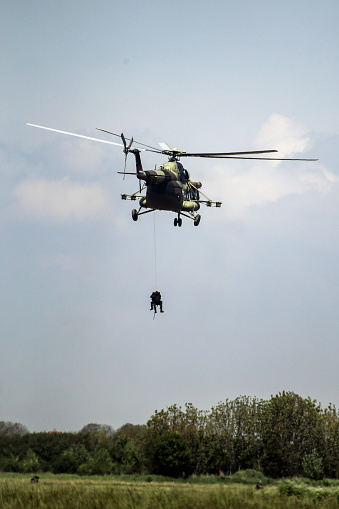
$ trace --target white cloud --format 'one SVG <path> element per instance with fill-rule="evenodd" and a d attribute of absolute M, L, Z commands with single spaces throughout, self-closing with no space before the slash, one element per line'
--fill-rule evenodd
<path fill-rule="evenodd" d="M 308 129 L 300 123 L 297 123 L 286 117 L 277 113 L 273 113 L 264 124 L 260 128 L 257 135 L 254 140 L 254 146 L 259 149 L 274 149 L 278 150 L 279 154 L 277 157 L 289 157 L 295 154 L 300 154 L 304 152 L 310 147 L 311 143 L 308 133 Z"/>
<path fill-rule="evenodd" d="M 232 218 L 243 217 L 251 206 L 256 205 L 262 205 L 266 203 L 278 201 L 282 197 L 293 194 L 302 194 L 311 191 L 317 191 L 322 193 L 330 191 L 335 182 L 339 182 L 339 178 L 330 172 L 322 169 L 318 167 L 314 170 L 298 168 L 292 173 L 283 169 L 267 168 L 261 168 L 255 167 L 245 171 L 241 170 L 236 173 L 234 169 L 229 169 L 218 166 L 213 170 L 215 173 L 215 181 L 209 185 L 208 194 L 216 199 L 220 199 L 223 203 L 223 208 L 224 212 L 227 216 Z"/>
<path fill-rule="evenodd" d="M 293 194 L 301 194 L 313 191 L 321 193 L 329 192 L 339 180 L 335 174 L 318 162 L 287 162 L 283 163 L 266 161 L 249 160 L 245 162 L 226 161 L 217 164 L 211 173 L 213 177 L 209 179 L 207 194 L 215 199 L 223 201 L 223 217 L 230 219 L 236 219 L 245 215 L 250 207 L 276 201 L 285 196 Z M 306 128 L 279 114 L 272 114 L 259 130 L 258 134 L 255 138 L 255 146 L 262 149 L 279 149 L 278 157 L 302 157 L 302 153 L 311 146 L 311 139 Z"/>
<path fill-rule="evenodd" d="M 107 146 L 103 147 L 101 143 L 94 143 L 90 141 L 71 138 L 71 139 L 65 138 L 57 146 L 57 154 L 56 156 L 58 167 L 67 169 L 67 171 L 78 172 L 82 175 L 88 173 L 100 174 L 103 170 L 104 166 L 104 159 L 105 155 L 109 154 Z"/>
<path fill-rule="evenodd" d="M 93 220 L 98 219 L 104 215 L 108 209 L 109 198 L 105 190 L 97 184 L 84 185 L 66 180 L 59 181 L 59 180 L 38 179 L 34 180 L 23 181 L 16 187 L 15 192 L 21 211 L 31 219 L 44 222 L 49 221 L 63 222 L 71 219 L 80 220 Z"/>

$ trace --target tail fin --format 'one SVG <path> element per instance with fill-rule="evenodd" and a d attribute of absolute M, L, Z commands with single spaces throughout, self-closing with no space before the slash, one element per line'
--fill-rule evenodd
<path fill-rule="evenodd" d="M 134 149 L 131 148 L 133 143 L 133 136 L 131 139 L 129 145 L 127 145 L 126 140 L 126 139 L 123 133 L 121 133 L 121 137 L 123 142 L 125 157 L 124 173 L 124 177 L 125 179 L 126 172 L 126 168 L 127 156 L 129 152 L 133 153 L 135 157 L 136 163 L 136 174 L 139 179 L 139 189 L 141 193 L 140 171 L 141 172 L 143 171 L 140 154 L 140 150 L 136 148 Z"/>
<path fill-rule="evenodd" d="M 143 171 L 141 159 L 140 155 L 140 151 L 136 149 L 133 149 L 135 150 L 130 151 L 134 153 L 136 161 L 136 172 L 138 176 L 139 172 Z"/>

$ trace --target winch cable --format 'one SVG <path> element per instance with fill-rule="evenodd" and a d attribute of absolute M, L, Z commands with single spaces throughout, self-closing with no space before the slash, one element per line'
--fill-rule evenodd
<path fill-rule="evenodd" d="M 156 222 L 155 215 L 156 217 L 156 213 L 155 210 L 153 215 L 154 219 L 154 275 L 155 291 L 157 288 L 157 265 L 156 246 Z M 156 311 L 156 307 L 154 305 L 154 314 L 153 319 L 154 321 Z"/>
<path fill-rule="evenodd" d="M 155 289 L 157 289 L 157 260 L 156 243 L 156 221 L 155 217 L 156 215 L 154 212 L 154 273 L 155 285 Z"/>

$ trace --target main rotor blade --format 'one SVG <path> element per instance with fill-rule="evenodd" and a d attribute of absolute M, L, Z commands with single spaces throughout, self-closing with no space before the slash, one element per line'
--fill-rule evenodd
<path fill-rule="evenodd" d="M 135 141 L 135 140 L 125 137 L 125 140 L 130 141 L 134 140 L 133 141 L 133 142 L 138 144 L 139 145 L 146 147 L 150 149 L 157 150 L 155 151 L 160 152 L 158 149 L 143 143 Z M 116 136 L 120 138 L 122 136 L 115 133 L 109 131 L 98 128 L 95 128 L 98 130 L 112 135 Z"/>
<path fill-rule="evenodd" d="M 211 158 L 213 157 L 217 159 L 236 159 L 257 160 L 261 160 L 280 161 L 318 161 L 318 159 L 298 158 L 279 158 L 259 157 L 252 157 L 232 156 L 208 156 Z M 204 157 L 209 157 L 207 156 L 201 156 Z"/>
<path fill-rule="evenodd" d="M 35 127 L 55 132 L 70 135 L 76 137 L 87 139 L 94 141 L 97 141 L 103 143 L 119 146 L 124 146 L 121 144 L 117 143 L 100 139 L 95 138 L 82 135 L 68 132 L 55 129 L 42 126 L 28 123 L 26 123 L 26 125 Z"/>
<path fill-rule="evenodd" d="M 170 146 L 166 143 L 162 142 L 159 142 L 159 146 L 163 149 L 162 150 L 166 151 L 170 151 L 172 150 Z"/>
<path fill-rule="evenodd" d="M 193 157 L 212 157 L 210 158 L 219 157 L 223 157 L 238 156 L 256 154 L 272 153 L 279 152 L 276 150 L 261 150 L 259 151 L 255 151 L 235 152 L 213 153 L 181 153 L 180 151 L 180 156 Z"/>
<path fill-rule="evenodd" d="M 277 153 L 279 150 L 263 150 L 261 151 L 238 152 L 228 153 L 182 153 L 180 152 L 177 154 L 181 157 L 200 157 L 205 158 L 228 159 L 250 159 L 256 160 L 289 161 L 316 161 L 319 159 L 291 158 L 282 158 L 260 157 L 253 157 L 250 155 L 272 153 Z M 252 157 L 247 157 L 248 154 Z"/>

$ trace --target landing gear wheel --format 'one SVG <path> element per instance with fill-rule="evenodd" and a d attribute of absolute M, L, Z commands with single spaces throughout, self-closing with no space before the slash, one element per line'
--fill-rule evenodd
<path fill-rule="evenodd" d="M 178 224 L 178 220 L 176 217 L 174 220 L 174 226 L 176 227 Z"/>
<path fill-rule="evenodd" d="M 179 216 L 178 221 L 178 226 L 181 227 L 182 225 L 182 220 Z"/>
<path fill-rule="evenodd" d="M 133 221 L 137 221 L 138 219 L 138 213 L 136 209 L 133 209 L 132 212 L 132 217 Z"/>
<path fill-rule="evenodd" d="M 197 226 L 199 225 L 201 218 L 201 217 L 198 213 L 194 219 L 194 225 Z"/>

